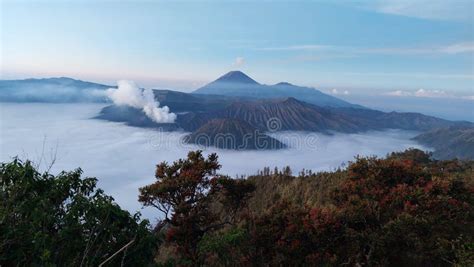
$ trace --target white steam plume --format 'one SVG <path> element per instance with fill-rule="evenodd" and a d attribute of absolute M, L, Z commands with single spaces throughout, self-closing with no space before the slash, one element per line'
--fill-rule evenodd
<path fill-rule="evenodd" d="M 118 89 L 111 88 L 106 91 L 107 96 L 117 105 L 125 105 L 140 109 L 151 119 L 155 122 L 160 123 L 173 123 L 176 119 L 176 114 L 170 112 L 168 106 L 159 107 L 160 103 L 155 100 L 153 92 L 151 89 L 141 89 L 132 81 L 121 80 L 123 81 L 117 81 Z"/>

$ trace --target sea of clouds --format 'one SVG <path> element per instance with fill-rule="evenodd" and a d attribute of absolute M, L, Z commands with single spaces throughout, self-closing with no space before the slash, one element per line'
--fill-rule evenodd
<path fill-rule="evenodd" d="M 92 119 L 105 104 L 0 103 L 0 162 L 10 161 L 14 156 L 35 161 L 44 170 L 48 168 L 51 162 L 56 159 L 50 171 L 55 174 L 63 170 L 72 170 L 81 166 L 86 176 L 96 176 L 99 180 L 99 186 L 115 198 L 118 204 L 132 212 L 141 211 L 144 217 L 154 220 L 159 213 L 151 209 L 142 209 L 137 200 L 138 188 L 154 181 L 154 170 L 157 163 L 164 161 L 170 162 L 187 156 L 188 151 L 201 148 L 194 145 L 184 144 L 180 140 L 188 133 L 178 132 L 159 132 L 155 130 L 132 127 L 119 123 Z M 289 165 L 296 173 L 304 168 L 315 171 L 332 170 L 353 159 L 355 155 L 372 155 L 383 156 L 392 151 L 399 151 L 411 147 L 422 147 L 409 139 L 417 133 L 397 130 L 390 130 L 357 134 L 337 134 L 330 136 L 311 133 L 280 132 L 270 134 L 290 145 L 289 149 L 270 151 L 231 151 L 209 148 L 204 150 L 205 154 L 217 152 L 222 166 L 220 173 L 232 176 L 254 174 L 266 166 L 279 168 Z"/>

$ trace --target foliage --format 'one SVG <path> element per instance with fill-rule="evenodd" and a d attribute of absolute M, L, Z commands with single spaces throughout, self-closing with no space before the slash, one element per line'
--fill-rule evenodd
<path fill-rule="evenodd" d="M 424 152 L 413 149 L 402 153 L 392 153 L 384 159 L 372 157 L 359 157 L 344 170 L 315 174 L 304 172 L 298 177 L 291 176 L 291 170 L 270 172 L 267 167 L 259 175 L 246 179 L 256 187 L 245 202 L 224 202 L 208 195 L 200 200 L 205 202 L 207 218 L 214 218 L 206 224 L 211 226 L 216 218 L 233 218 L 233 223 L 203 232 L 204 221 L 195 224 L 199 236 L 193 242 L 186 239 L 197 237 L 189 232 L 179 237 L 195 246 L 196 259 L 200 259 L 199 263 L 211 266 L 246 265 L 267 266 L 345 265 L 356 266 L 417 265 L 442 266 L 451 265 L 468 266 L 474 263 L 473 243 L 474 229 L 473 162 L 449 161 L 434 161 Z M 233 208 L 217 209 L 220 214 L 211 211 L 217 202 Z M 179 216 L 191 220 L 192 216 L 181 212 Z M 178 250 L 177 257 L 182 259 L 187 256 Z M 185 243 L 169 239 L 180 247 Z M 200 157 L 198 166 L 207 166 Z M 210 165 L 218 166 L 213 156 Z M 209 194 L 214 191 L 209 184 Z M 172 179 L 181 179 L 179 174 Z M 197 154 L 189 154 L 192 159 Z M 250 203 L 240 207 L 241 203 Z"/>
<path fill-rule="evenodd" d="M 341 217 L 345 230 L 345 237 L 352 245 L 353 257 L 346 257 L 352 263 L 364 263 L 372 265 L 385 265 L 391 263 L 410 265 L 443 265 L 456 263 L 464 260 L 457 257 L 455 248 L 449 245 L 465 233 L 472 237 L 473 230 L 472 225 L 474 217 L 473 209 L 474 199 L 472 193 L 474 188 L 467 185 L 462 179 L 454 177 L 439 167 L 443 165 L 436 162 L 426 161 L 426 155 L 418 153 L 419 157 L 413 158 L 413 151 L 407 151 L 407 157 L 402 157 L 395 155 L 386 159 L 366 158 L 360 158 L 349 166 L 348 179 L 341 188 L 335 191 L 334 197 L 336 206 L 341 212 Z M 465 244 L 472 242 L 472 238 L 467 238 Z"/>
<path fill-rule="evenodd" d="M 210 154 L 206 160 L 201 151 L 189 152 L 187 159 L 181 159 L 170 165 L 165 162 L 158 165 L 156 171 L 156 182 L 140 189 L 139 200 L 146 206 L 153 206 L 163 213 L 164 219 L 161 225 L 166 233 L 166 242 L 174 244 L 179 255 L 180 265 L 195 264 L 202 262 L 202 258 L 199 252 L 199 244 L 204 235 L 209 232 L 218 230 L 227 225 L 233 225 L 235 217 L 235 212 L 243 206 L 247 195 L 254 187 L 245 180 L 235 180 L 215 174 L 220 167 L 216 154 Z M 219 205 L 226 210 L 224 217 L 214 210 L 219 210 Z"/>
<path fill-rule="evenodd" d="M 133 244 L 127 250 L 125 256 L 121 254 L 110 262 L 111 266 L 121 263 L 128 266 L 145 265 L 151 262 L 156 249 L 155 239 L 148 229 L 148 221 L 140 221 L 138 214 L 131 215 L 116 204 L 110 196 L 105 195 L 101 189 L 96 189 L 97 178 L 81 178 L 82 171 L 78 169 L 71 172 L 63 172 L 56 176 L 46 173 L 40 174 L 29 161 L 23 162 L 16 159 L 10 163 L 1 163 L 0 171 L 0 266 L 29 266 L 33 265 L 52 266 L 96 266 L 129 242 L 135 240 Z"/>

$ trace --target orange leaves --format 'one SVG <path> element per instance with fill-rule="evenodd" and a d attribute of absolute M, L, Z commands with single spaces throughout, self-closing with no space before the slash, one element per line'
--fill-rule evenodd
<path fill-rule="evenodd" d="M 314 208 L 309 211 L 309 216 L 311 220 L 312 226 L 316 229 L 321 229 L 329 225 L 336 226 L 338 225 L 336 217 L 334 211 L 329 209 L 330 208 Z"/>

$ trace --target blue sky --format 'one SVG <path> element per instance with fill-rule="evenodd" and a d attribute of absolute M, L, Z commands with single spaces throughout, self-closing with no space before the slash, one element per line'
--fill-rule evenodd
<path fill-rule="evenodd" d="M 385 94 L 395 96 L 447 97 L 474 98 L 474 2 L 461 0 L 443 1 L 434 0 L 366 1 L 301 1 L 293 2 L 271 1 L 177 1 L 5 1 L 1 5 L 1 79 L 35 77 L 68 76 L 88 80 L 111 83 L 120 79 L 132 79 L 142 86 L 171 88 L 188 91 L 214 79 L 230 70 L 240 69 L 259 81 L 268 84 L 284 81 L 320 88 L 335 94 Z"/>

